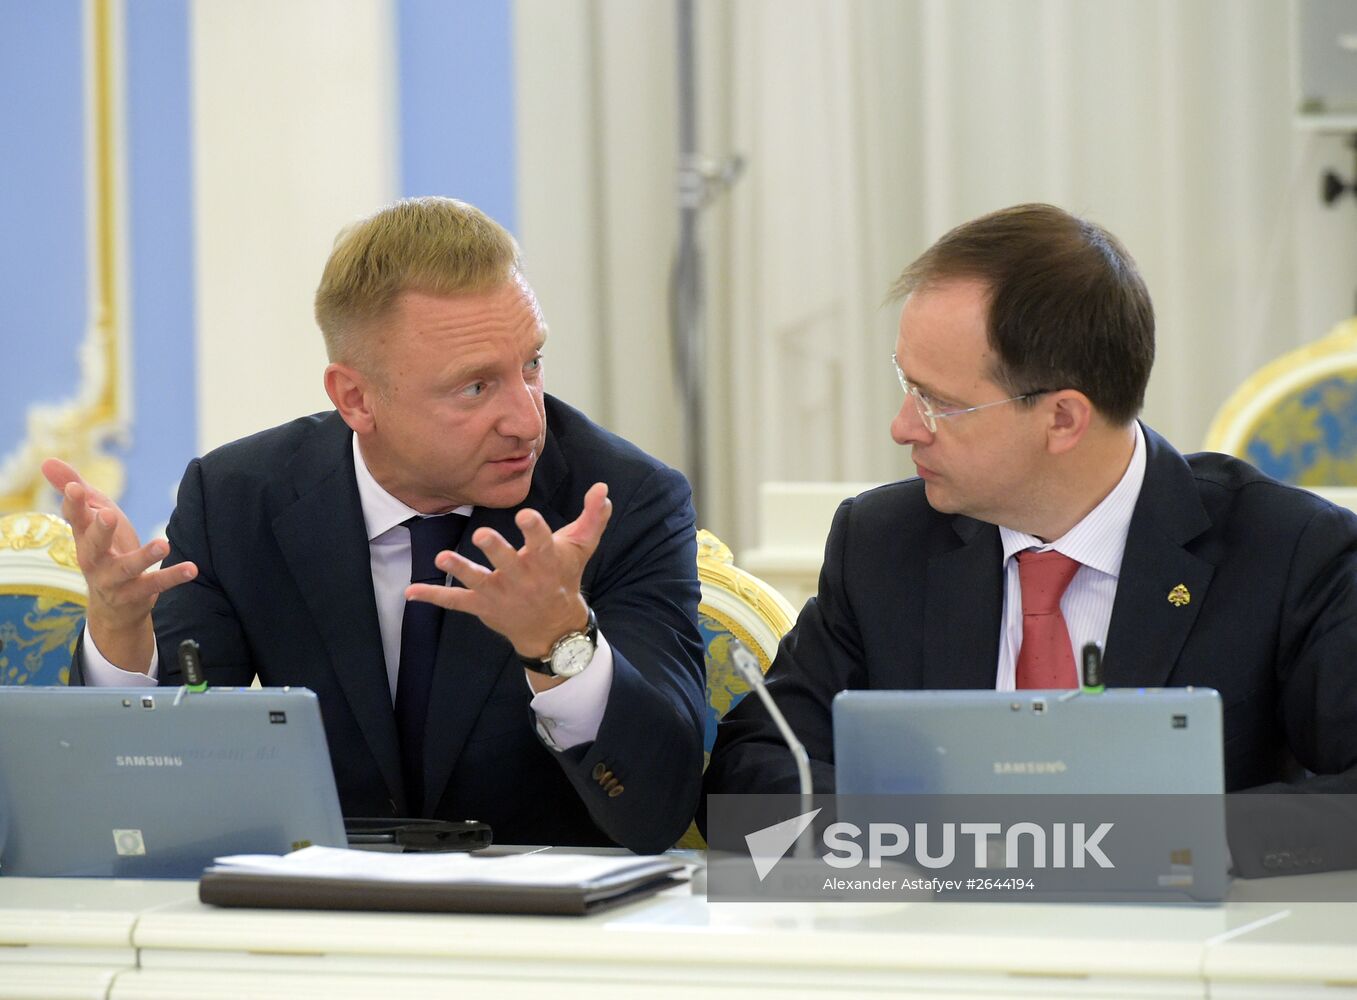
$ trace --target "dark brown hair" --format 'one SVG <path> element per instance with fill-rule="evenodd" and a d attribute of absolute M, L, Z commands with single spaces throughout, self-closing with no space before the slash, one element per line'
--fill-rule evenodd
<path fill-rule="evenodd" d="M 1154 357 L 1154 319 L 1151 298 L 1131 256 L 1117 238 L 1101 227 L 1047 204 L 1023 204 L 995 212 L 953 228 L 908 266 L 891 288 L 891 298 L 902 299 L 916 291 L 954 279 L 980 279 L 990 290 L 988 341 L 999 360 L 991 378 L 1011 394 L 1070 388 L 1081 391 L 1110 422 L 1128 424 L 1140 412 Z"/>

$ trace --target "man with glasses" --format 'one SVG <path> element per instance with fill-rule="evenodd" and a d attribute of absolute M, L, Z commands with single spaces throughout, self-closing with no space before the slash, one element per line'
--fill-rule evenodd
<path fill-rule="evenodd" d="M 769 689 L 809 752 L 817 792 L 834 790 L 831 700 L 842 689 L 1069 688 L 1077 686 L 1074 651 L 1094 641 L 1106 649 L 1105 682 L 1120 687 L 1201 685 L 1219 689 L 1224 703 L 1226 787 L 1231 791 L 1302 779 L 1310 790 L 1357 790 L 1357 518 L 1306 491 L 1275 482 L 1240 460 L 1217 454 L 1182 455 L 1138 419 L 1154 357 L 1152 300 L 1128 252 L 1107 230 L 1050 206 L 1022 205 L 982 217 L 950 231 L 905 270 L 892 291 L 904 301 L 893 363 L 905 397 L 890 427 L 895 442 L 910 448 L 919 476 L 844 501 L 833 519 L 817 596 L 808 602 L 769 670 Z M 723 721 L 705 782 L 708 792 L 795 792 L 798 786 L 792 760 L 760 700 L 747 697 Z"/>

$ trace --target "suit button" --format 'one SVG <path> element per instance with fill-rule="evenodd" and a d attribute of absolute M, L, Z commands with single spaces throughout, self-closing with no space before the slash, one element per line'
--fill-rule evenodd
<path fill-rule="evenodd" d="M 615 798 L 621 795 L 624 790 L 624 786 L 620 784 L 615 784 L 609 788 L 607 793 L 609 798 Z"/>
<path fill-rule="evenodd" d="M 604 780 L 604 776 L 607 772 L 607 769 L 604 763 L 600 762 L 595 765 L 592 772 L 593 780 L 600 781 Z"/>

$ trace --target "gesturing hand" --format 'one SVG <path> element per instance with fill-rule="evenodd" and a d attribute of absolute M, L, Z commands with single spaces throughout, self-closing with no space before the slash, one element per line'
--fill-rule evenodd
<path fill-rule="evenodd" d="M 87 628 L 99 649 L 110 662 L 124 669 L 147 671 L 155 645 L 150 613 L 160 593 L 197 576 L 196 566 L 187 562 L 151 572 L 149 568 L 169 553 L 168 543 L 158 539 L 142 545 L 127 516 L 103 493 L 87 484 L 74 468 L 55 458 L 44 461 L 42 470 L 49 483 L 62 494 L 62 516 L 71 525 L 76 544 L 77 559 L 88 586 Z"/>
<path fill-rule="evenodd" d="M 584 567 L 596 549 L 613 509 L 604 483 L 596 483 L 587 491 L 581 516 L 553 533 L 538 511 L 521 509 L 514 518 L 525 539 L 523 547 L 517 550 L 492 528 L 479 528 L 471 539 L 486 555 L 493 569 L 485 568 L 450 551 L 440 552 L 435 564 L 463 584 L 466 589 L 415 583 L 406 589 L 406 599 L 425 601 L 448 609 L 471 613 L 492 629 L 508 638 L 520 656 L 544 657 L 558 638 L 587 625 L 587 608 L 579 589 Z"/>

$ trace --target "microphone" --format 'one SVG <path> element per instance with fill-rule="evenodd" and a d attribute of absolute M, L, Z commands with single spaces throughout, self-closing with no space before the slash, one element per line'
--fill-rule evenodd
<path fill-rule="evenodd" d="M 755 657 L 739 639 L 732 635 L 730 645 L 732 662 L 740 676 L 761 701 L 776 725 L 796 764 L 801 804 L 802 815 L 813 811 L 812 784 L 808 753 L 768 691 L 763 674 Z M 809 825 L 798 838 L 792 856 L 799 858 L 815 857 L 813 828 Z"/>

